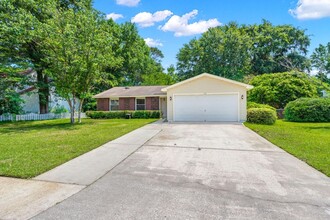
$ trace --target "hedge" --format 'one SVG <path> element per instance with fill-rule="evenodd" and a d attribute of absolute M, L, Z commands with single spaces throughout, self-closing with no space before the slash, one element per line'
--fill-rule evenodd
<path fill-rule="evenodd" d="M 330 98 L 300 98 L 296 100 L 288 103 L 285 108 L 284 113 L 285 119 L 289 121 L 300 122 L 330 122 Z"/>
<path fill-rule="evenodd" d="M 277 112 L 268 108 L 251 108 L 247 110 L 247 121 L 251 123 L 260 124 L 266 124 L 271 125 L 275 123 L 277 118 L 276 113 Z"/>
<path fill-rule="evenodd" d="M 276 111 L 276 110 L 275 108 L 271 106 L 266 104 L 262 104 L 254 102 L 247 102 L 247 109 L 254 108 L 265 108 L 270 109 Z"/>
<path fill-rule="evenodd" d="M 129 115 L 132 118 L 145 118 L 143 119 L 152 118 L 160 118 L 161 114 L 161 112 L 159 111 L 146 111 L 141 110 L 137 111 L 87 111 L 85 115 L 93 119 L 123 119 L 128 118 Z"/>

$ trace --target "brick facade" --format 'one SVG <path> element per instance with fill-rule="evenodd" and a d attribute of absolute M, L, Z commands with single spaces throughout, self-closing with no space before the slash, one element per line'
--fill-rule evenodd
<path fill-rule="evenodd" d="M 133 97 L 131 98 L 119 98 L 119 110 L 135 110 L 135 98 Z"/>
<path fill-rule="evenodd" d="M 119 98 L 119 110 L 130 110 L 134 111 L 135 109 L 135 98 L 133 97 L 129 97 L 131 98 Z M 146 110 L 159 110 L 159 97 L 146 97 L 145 102 L 146 106 Z M 97 101 L 97 110 L 100 111 L 109 111 L 110 106 L 109 105 L 110 99 L 106 98 L 98 98 Z"/>
<path fill-rule="evenodd" d="M 146 110 L 159 110 L 159 97 L 146 97 Z"/>
<path fill-rule="evenodd" d="M 100 111 L 109 111 L 109 98 L 98 98 L 97 101 L 97 110 Z"/>

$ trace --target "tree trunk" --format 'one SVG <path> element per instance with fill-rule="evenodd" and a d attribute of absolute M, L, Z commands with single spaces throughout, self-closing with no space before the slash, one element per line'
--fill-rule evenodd
<path fill-rule="evenodd" d="M 75 122 L 75 116 L 74 118 L 75 114 L 75 96 L 73 96 L 72 101 L 71 117 L 71 118 L 70 122 L 71 120 L 71 124 L 74 124 Z"/>
<path fill-rule="evenodd" d="M 39 99 L 39 108 L 40 114 L 44 114 L 49 113 L 49 107 L 48 109 L 49 99 L 49 87 L 48 76 L 47 76 L 43 74 L 43 70 L 39 69 L 41 70 L 37 70 L 37 83 Z"/>
<path fill-rule="evenodd" d="M 69 105 L 70 109 L 70 123 L 73 124 L 75 123 L 74 115 L 75 111 L 75 99 L 73 98 L 72 102 L 70 98 L 67 98 L 67 101 Z"/>
<path fill-rule="evenodd" d="M 81 99 L 79 104 L 78 115 L 78 123 L 81 123 L 81 112 L 84 100 L 85 99 Z"/>

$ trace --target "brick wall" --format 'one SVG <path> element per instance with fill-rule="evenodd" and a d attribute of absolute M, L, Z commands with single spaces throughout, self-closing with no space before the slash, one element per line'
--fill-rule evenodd
<path fill-rule="evenodd" d="M 100 111 L 109 111 L 109 98 L 98 98 L 97 101 L 97 110 Z"/>
<path fill-rule="evenodd" d="M 146 97 L 146 110 L 159 110 L 159 97 Z"/>
<path fill-rule="evenodd" d="M 134 97 L 132 98 L 119 98 L 119 110 L 135 110 L 135 99 Z"/>

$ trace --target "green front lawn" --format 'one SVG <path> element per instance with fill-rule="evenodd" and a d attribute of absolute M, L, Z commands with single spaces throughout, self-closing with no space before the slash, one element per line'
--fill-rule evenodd
<path fill-rule="evenodd" d="M 103 120 L 83 119 L 83 123 L 73 125 L 69 124 L 67 119 L 62 119 L 58 120 L 36 121 L 9 123 L 0 123 L 0 175 L 25 178 L 30 178 L 49 170 L 67 161 L 93 149 L 107 142 L 115 139 L 129 132 L 156 120 L 154 119 L 137 119 L 131 120 L 119 119 Z"/>
<path fill-rule="evenodd" d="M 288 122 L 279 120 L 273 125 L 265 125 L 253 124 L 246 122 L 245 125 L 267 139 L 274 144 L 280 147 L 284 150 L 295 156 L 300 159 L 306 162 L 310 165 L 322 172 L 328 176 L 330 176 L 330 123 L 302 123 Z"/>

